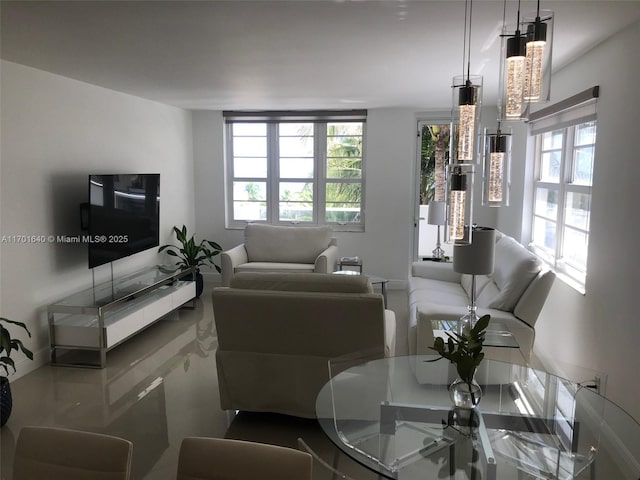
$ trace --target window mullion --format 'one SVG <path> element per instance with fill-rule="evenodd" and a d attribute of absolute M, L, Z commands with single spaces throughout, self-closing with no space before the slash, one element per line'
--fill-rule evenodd
<path fill-rule="evenodd" d="M 563 250 L 564 238 L 564 229 L 566 202 L 566 185 L 570 175 L 571 153 L 573 143 L 568 129 L 564 129 L 563 134 L 563 140 L 560 171 L 561 176 L 558 188 L 558 209 L 556 229 L 556 263 L 561 260 L 564 254 Z"/>
<path fill-rule="evenodd" d="M 279 185 L 279 123 L 269 123 L 267 126 L 267 162 L 268 166 L 267 193 L 267 223 L 278 223 L 280 218 Z"/>
<path fill-rule="evenodd" d="M 225 129 L 226 137 L 226 150 L 227 154 L 226 158 L 228 175 L 226 175 L 226 213 L 228 222 L 235 222 L 234 213 L 234 187 L 233 189 L 235 175 L 233 157 L 234 157 L 233 142 L 233 125 L 232 125 Z"/>
<path fill-rule="evenodd" d="M 326 188 L 327 154 L 327 122 L 319 122 L 315 124 L 314 133 L 314 162 L 315 166 L 314 171 L 314 218 L 317 223 L 326 223 Z"/>

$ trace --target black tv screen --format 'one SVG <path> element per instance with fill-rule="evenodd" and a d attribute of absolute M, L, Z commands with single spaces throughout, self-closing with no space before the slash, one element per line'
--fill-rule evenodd
<path fill-rule="evenodd" d="M 89 268 L 96 267 L 159 245 L 160 174 L 112 174 L 110 175 L 89 175 L 88 244 Z"/>

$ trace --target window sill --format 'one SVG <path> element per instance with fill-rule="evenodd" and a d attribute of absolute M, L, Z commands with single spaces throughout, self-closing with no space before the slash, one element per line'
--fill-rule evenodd
<path fill-rule="evenodd" d="M 586 295 L 585 284 L 576 280 L 570 276 L 562 272 L 558 272 L 557 270 L 554 270 L 556 274 L 557 278 L 575 290 L 582 295 Z"/>
<path fill-rule="evenodd" d="M 568 274 L 563 268 L 559 268 L 554 265 L 553 259 L 544 254 L 545 253 L 533 245 L 529 243 L 529 250 L 537 256 L 540 261 L 556 274 L 557 278 L 564 283 L 575 290 L 582 295 L 586 295 L 585 282 L 577 279 L 573 276 Z"/>

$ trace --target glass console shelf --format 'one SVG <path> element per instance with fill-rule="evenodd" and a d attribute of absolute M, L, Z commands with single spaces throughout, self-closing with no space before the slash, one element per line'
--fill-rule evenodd
<path fill-rule="evenodd" d="M 182 270 L 173 266 L 153 266 L 75 293 L 47 307 L 50 336 L 51 364 L 104 368 L 106 364 L 106 353 L 132 336 L 174 310 L 195 299 L 195 282 L 182 279 L 194 273 L 196 268 Z"/>

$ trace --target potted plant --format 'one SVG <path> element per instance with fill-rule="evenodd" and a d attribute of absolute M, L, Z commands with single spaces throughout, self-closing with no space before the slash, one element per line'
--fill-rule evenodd
<path fill-rule="evenodd" d="M 222 248 L 218 243 L 207 240 L 202 240 L 197 244 L 195 240 L 194 235 L 188 236 L 187 229 L 184 224 L 180 230 L 177 226 L 172 227 L 176 237 L 181 246 L 180 248 L 174 245 L 165 245 L 159 248 L 159 252 L 166 251 L 167 254 L 179 258 L 177 265 L 184 269 L 191 267 L 196 267 L 196 296 L 199 297 L 203 289 L 203 279 L 201 274 L 199 268 L 206 265 L 210 265 L 214 267 L 219 274 L 221 271 L 221 267 L 214 262 L 214 258 L 221 253 Z"/>
<path fill-rule="evenodd" d="M 0 317 L 0 367 L 4 372 L 4 376 L 0 370 L 0 426 L 3 426 L 7 421 L 11 413 L 12 407 L 12 396 L 8 376 L 11 370 L 16 371 L 15 364 L 11 356 L 12 350 L 21 351 L 28 359 L 33 360 L 33 353 L 28 349 L 24 345 L 20 340 L 12 337 L 10 332 L 3 324 L 11 324 L 16 325 L 24 329 L 31 338 L 31 334 L 24 323 L 15 321 Z"/>
<path fill-rule="evenodd" d="M 477 369 L 484 357 L 482 350 L 486 331 L 491 315 L 483 315 L 472 328 L 469 322 L 464 323 L 460 332 L 446 332 L 448 337 L 447 342 L 441 337 L 435 338 L 433 348 L 440 356 L 432 362 L 443 358 L 447 359 L 456 366 L 458 377 L 449 387 L 450 396 L 457 407 L 466 408 L 475 408 L 478 404 L 482 395 L 481 387 L 475 380 L 475 374 Z"/>

